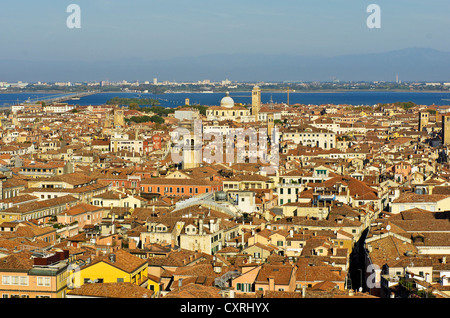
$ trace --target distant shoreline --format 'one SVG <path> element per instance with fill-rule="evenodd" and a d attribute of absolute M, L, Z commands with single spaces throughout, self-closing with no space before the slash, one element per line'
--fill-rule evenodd
<path fill-rule="evenodd" d="M 360 93 L 381 92 L 392 92 L 415 93 L 450 93 L 450 90 L 429 90 L 425 91 L 421 90 L 401 90 L 397 89 L 387 90 L 380 89 L 366 90 L 343 90 L 341 89 L 331 90 L 307 90 L 301 91 L 297 90 L 288 92 L 291 94 L 304 93 L 355 93 L 362 92 Z M 60 95 L 65 94 L 76 94 L 82 92 L 50 91 L 30 91 L 10 92 L 12 91 L 2 92 L 0 90 L 0 94 L 34 94 L 32 93 L 41 94 L 56 94 Z M 165 94 L 157 94 L 137 92 L 111 91 L 101 91 L 94 94 L 100 94 L 104 93 L 113 94 L 142 94 L 161 95 Z M 288 94 L 286 90 L 279 90 L 275 89 L 273 90 L 262 90 L 261 93 L 284 93 Z M 188 92 L 175 92 L 174 90 L 173 94 L 210 94 L 212 93 L 194 92 L 196 91 Z M 237 93 L 251 93 L 251 90 L 246 91 L 230 91 L 230 94 Z M 213 93 L 226 93 L 223 91 L 213 91 Z"/>

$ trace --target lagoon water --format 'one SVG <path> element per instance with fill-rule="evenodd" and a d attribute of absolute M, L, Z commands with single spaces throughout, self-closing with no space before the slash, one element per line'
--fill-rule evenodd
<path fill-rule="evenodd" d="M 450 92 L 393 92 L 365 91 L 353 92 L 307 92 L 309 93 L 292 92 L 288 95 L 290 104 L 309 104 L 316 105 L 327 104 L 372 105 L 382 103 L 405 102 L 412 102 L 422 105 L 450 105 Z M 225 96 L 225 93 L 176 93 L 158 94 L 120 93 L 100 93 L 84 97 L 79 100 L 69 100 L 68 103 L 82 106 L 91 105 L 101 105 L 106 103 L 106 101 L 116 96 L 127 98 L 133 98 L 137 97 L 158 99 L 162 107 L 176 107 L 184 105 L 185 99 L 189 97 L 191 105 L 197 104 L 209 106 L 219 105 L 221 98 Z M 34 93 L 0 93 L 0 106 L 9 106 L 26 101 L 29 99 L 34 100 L 51 96 L 56 94 Z M 262 92 L 262 103 L 268 103 L 272 101 L 275 103 L 287 103 L 287 93 L 273 92 Z M 235 103 L 251 104 L 251 92 L 233 92 L 229 95 L 234 99 Z"/>

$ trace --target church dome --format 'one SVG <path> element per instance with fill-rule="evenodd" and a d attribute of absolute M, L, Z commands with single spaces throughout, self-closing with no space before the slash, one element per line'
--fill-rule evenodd
<path fill-rule="evenodd" d="M 229 96 L 229 92 L 226 92 L 226 96 L 221 99 L 220 106 L 223 107 L 230 108 L 234 107 L 234 100 Z"/>

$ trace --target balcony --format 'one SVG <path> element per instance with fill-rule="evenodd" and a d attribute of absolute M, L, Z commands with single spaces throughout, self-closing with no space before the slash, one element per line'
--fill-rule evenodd
<path fill-rule="evenodd" d="M 425 282 L 410 278 L 406 278 L 402 276 L 392 275 L 381 275 L 381 285 L 389 290 L 395 286 L 397 291 L 396 294 L 403 298 L 435 298 L 435 295 L 427 287 L 429 284 Z"/>

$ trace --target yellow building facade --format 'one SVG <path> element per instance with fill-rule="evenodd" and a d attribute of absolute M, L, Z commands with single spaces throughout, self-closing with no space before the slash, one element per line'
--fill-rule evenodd
<path fill-rule="evenodd" d="M 119 250 L 111 254 L 104 256 L 99 256 L 80 269 L 79 273 L 75 275 L 76 279 L 75 285 L 80 286 L 86 283 L 104 283 L 129 282 L 139 286 L 149 288 L 147 272 L 148 263 L 144 260 L 137 257 L 123 250 Z"/>

